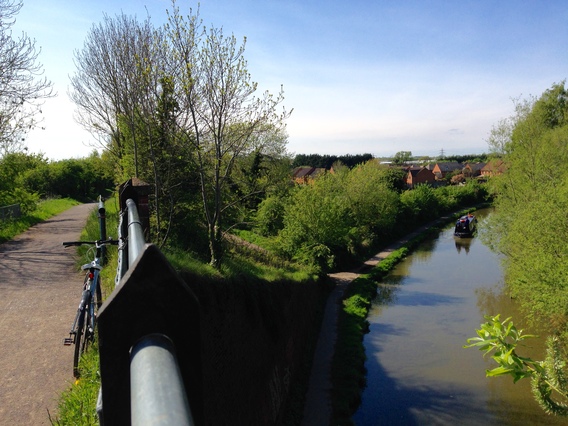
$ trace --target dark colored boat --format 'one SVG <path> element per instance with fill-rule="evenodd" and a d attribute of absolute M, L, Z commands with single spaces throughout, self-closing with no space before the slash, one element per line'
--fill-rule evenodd
<path fill-rule="evenodd" d="M 477 221 L 473 214 L 469 214 L 461 217 L 456 222 L 454 235 L 458 237 L 472 237 L 476 229 Z"/>

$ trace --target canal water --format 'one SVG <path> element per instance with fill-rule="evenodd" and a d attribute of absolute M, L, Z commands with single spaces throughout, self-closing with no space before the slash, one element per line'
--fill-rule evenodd
<path fill-rule="evenodd" d="M 453 225 L 449 225 L 435 237 L 425 242 L 394 269 L 378 288 L 378 295 L 369 314 L 370 330 L 364 340 L 366 353 L 367 385 L 362 395 L 362 403 L 352 419 L 356 425 L 567 425 L 568 420 L 547 415 L 533 399 L 528 378 L 513 384 L 512 377 L 485 378 L 485 370 L 496 366 L 476 348 L 463 349 L 467 338 L 475 336 L 475 330 L 484 320 L 484 315 L 501 314 L 502 319 L 512 316 L 516 326 L 531 334 L 542 333 L 542 338 L 528 340 L 526 347 L 519 348 L 517 353 L 543 360 L 545 333 L 539 330 L 527 329 L 513 300 L 503 294 L 503 275 L 499 257 L 484 244 L 480 234 L 471 239 L 459 239 L 453 236 Z M 480 220 L 479 233 L 483 233 L 483 222 L 492 212 L 488 209 L 475 212 Z"/>

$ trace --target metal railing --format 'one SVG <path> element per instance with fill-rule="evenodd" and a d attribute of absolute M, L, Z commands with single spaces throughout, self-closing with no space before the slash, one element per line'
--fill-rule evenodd
<path fill-rule="evenodd" d="M 133 425 L 193 425 L 194 421 L 186 390 L 188 378 L 187 365 L 181 370 L 176 353 L 176 344 L 184 349 L 187 345 L 177 335 L 179 343 L 166 332 L 174 329 L 163 317 L 172 314 L 151 312 L 154 308 L 142 307 L 153 302 L 147 299 L 171 298 L 174 302 L 185 295 L 176 290 L 180 285 L 166 260 L 156 247 L 146 243 L 143 228 L 135 201 L 129 198 L 125 204 L 126 208 L 121 213 L 119 224 L 119 259 L 115 289 L 99 311 L 99 343 L 101 370 L 101 389 L 98 406 L 100 423 L 106 426 L 129 423 Z M 163 290 L 163 283 L 157 282 L 162 276 L 173 287 Z M 130 393 L 130 412 L 125 414 L 127 400 L 125 393 Z M 158 304 L 174 310 L 172 303 L 164 302 Z"/>
<path fill-rule="evenodd" d="M 13 218 L 17 218 L 21 216 L 21 209 L 19 204 L 14 204 L 12 205 L 0 207 L 0 221 L 8 220 Z"/>

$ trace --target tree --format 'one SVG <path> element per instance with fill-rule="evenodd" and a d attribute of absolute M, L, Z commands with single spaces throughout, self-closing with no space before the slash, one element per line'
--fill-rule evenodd
<path fill-rule="evenodd" d="M 112 19 L 106 16 L 103 23 L 93 27 L 82 50 L 76 53 L 77 73 L 72 79 L 72 98 L 78 106 L 78 119 L 84 126 L 100 136 L 102 143 L 113 153 L 121 170 L 120 175 L 123 179 L 135 175 L 150 183 L 153 189 L 152 205 L 154 237 L 164 242 L 170 231 L 170 227 L 182 204 L 188 209 L 187 194 L 192 194 L 193 177 L 199 182 L 199 191 L 209 240 L 211 263 L 219 267 L 222 252 L 221 237 L 229 211 L 239 204 L 243 206 L 242 200 L 262 193 L 262 165 L 245 180 L 238 181 L 239 173 L 247 159 L 255 155 L 262 162 L 269 158 L 276 159 L 285 155 L 286 136 L 284 123 L 287 113 L 278 114 L 275 109 L 282 101 L 282 91 L 276 98 L 266 92 L 261 98 L 253 97 L 258 85 L 251 80 L 243 55 L 245 43 L 239 46 L 234 36 L 226 37 L 221 29 L 211 28 L 208 32 L 203 29 L 197 13 L 183 18 L 173 0 L 168 23 L 160 28 L 153 28 L 149 16 L 143 23 L 123 15 Z"/>
<path fill-rule="evenodd" d="M 399 195 L 391 186 L 389 167 L 381 166 L 377 161 L 369 161 L 352 169 L 346 178 L 346 194 L 357 230 L 352 237 L 352 244 L 358 244 L 362 241 L 376 243 L 381 237 L 385 237 L 392 233 L 399 212 Z"/>
<path fill-rule="evenodd" d="M 351 208 L 346 194 L 345 183 L 349 170 L 345 169 L 344 173 L 334 174 L 327 173 L 317 178 L 311 184 L 298 186 L 286 202 L 283 221 L 284 226 L 279 235 L 280 250 L 289 257 L 306 264 L 317 267 L 321 271 L 327 270 L 336 264 L 341 257 L 347 254 L 350 243 L 350 232 L 354 227 L 355 221 L 351 213 Z"/>
<path fill-rule="evenodd" d="M 409 151 L 399 151 L 394 155 L 393 159 L 393 163 L 397 165 L 401 165 L 411 160 L 413 154 Z"/>
<path fill-rule="evenodd" d="M 282 134 L 288 112 L 277 113 L 276 108 L 284 100 L 282 91 L 275 97 L 266 91 L 260 99 L 254 96 L 258 86 L 251 79 L 244 56 L 246 38 L 240 46 L 234 36 L 226 37 L 222 29 L 212 27 L 206 32 L 201 32 L 197 14 L 183 18 L 175 4 L 166 31 L 171 48 L 170 57 L 175 60 L 172 64 L 172 75 L 180 91 L 179 108 L 187 114 L 185 123 L 178 122 L 183 130 L 187 132 L 187 139 L 191 144 L 195 153 L 200 182 L 204 216 L 206 220 L 211 264 L 216 267 L 220 266 L 222 255 L 223 214 L 233 205 L 227 194 L 230 186 L 233 169 L 238 159 L 255 151 L 260 153 L 271 151 L 281 154 L 284 150 L 285 138 L 266 137 L 275 132 Z"/>
<path fill-rule="evenodd" d="M 40 50 L 36 49 L 35 42 L 24 33 L 17 39 L 13 38 L 11 29 L 19 12 L 24 4 L 21 0 L 0 0 L 0 156 L 22 149 L 24 137 L 28 130 L 35 126 L 37 122 L 35 118 L 40 111 L 42 100 L 53 95 L 51 82 L 42 76 L 43 72 L 42 66 L 38 61 Z"/>
<path fill-rule="evenodd" d="M 155 45 L 156 32 L 148 18 L 141 23 L 136 19 L 123 14 L 113 18 L 105 15 L 102 23 L 93 26 L 87 35 L 83 48 L 75 52 L 76 73 L 71 77 L 71 89 L 69 96 L 77 107 L 76 120 L 97 139 L 103 148 L 110 150 L 120 167 L 125 167 L 123 160 L 127 157 L 131 158 L 132 169 L 124 171 L 130 176 L 138 176 L 138 142 L 134 128 L 139 113 L 144 81 L 147 77 L 141 63 L 157 63 Z M 125 142 L 120 126 L 120 119 L 129 127 L 131 136 L 130 145 Z"/>
<path fill-rule="evenodd" d="M 531 98 L 516 103 L 514 115 L 508 119 L 510 130 L 503 146 L 504 158 L 507 168 L 503 174 L 492 179 L 497 194 L 495 214 L 491 216 L 487 235 L 493 247 L 503 253 L 507 287 L 511 295 L 519 301 L 525 315 L 530 320 L 551 324 L 553 333 L 558 336 L 558 345 L 566 347 L 568 336 L 568 280 L 565 263 L 568 252 L 563 236 L 568 235 L 568 225 L 562 217 L 568 203 L 568 172 L 565 166 L 568 161 L 568 91 L 562 82 L 553 85 L 538 98 Z M 551 392 L 549 384 L 554 382 L 554 373 L 536 371 L 534 386 L 535 394 L 542 405 L 552 407 L 547 399 Z M 567 359 L 566 351 L 554 355 L 556 365 L 565 364 Z M 562 383 L 563 396 L 567 396 L 566 383 Z"/>

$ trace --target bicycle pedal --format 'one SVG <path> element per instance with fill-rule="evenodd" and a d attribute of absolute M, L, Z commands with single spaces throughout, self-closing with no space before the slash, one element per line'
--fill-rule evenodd
<path fill-rule="evenodd" d="M 74 339 L 70 337 L 68 338 L 64 338 L 64 344 L 65 346 L 69 346 L 73 344 L 74 344 Z"/>

